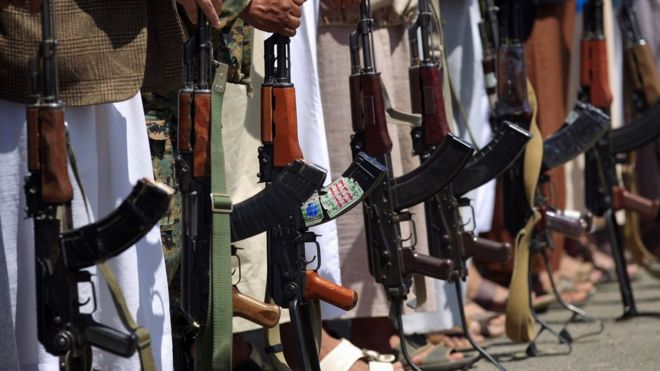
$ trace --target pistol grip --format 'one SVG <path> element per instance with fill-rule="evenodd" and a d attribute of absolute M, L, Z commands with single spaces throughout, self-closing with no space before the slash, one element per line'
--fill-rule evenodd
<path fill-rule="evenodd" d="M 510 243 L 502 243 L 477 236 L 471 232 L 464 231 L 461 236 L 465 255 L 465 258 L 471 257 L 475 257 L 493 262 L 502 263 L 506 263 L 510 258 L 512 249 Z"/>
<path fill-rule="evenodd" d="M 403 248 L 401 251 L 401 257 L 403 269 L 403 273 L 406 275 L 415 274 L 420 274 L 425 276 L 443 280 L 447 280 L 451 278 L 454 266 L 452 261 L 448 259 L 443 259 L 421 254 L 410 248 Z"/>
<path fill-rule="evenodd" d="M 193 97 L 194 111 L 194 118 L 193 122 L 194 126 L 193 168 L 193 177 L 210 177 L 210 118 L 210 101 L 211 97 L 210 93 L 195 93 Z"/>
<path fill-rule="evenodd" d="M 617 186 L 613 187 L 612 196 L 612 206 L 614 210 L 619 210 L 623 209 L 636 212 L 645 219 L 657 219 L 659 215 L 658 214 L 660 207 L 660 200 L 653 200 L 628 192 L 622 187 Z"/>
<path fill-rule="evenodd" d="M 347 311 L 353 309 L 357 303 L 358 295 L 356 291 L 343 287 L 323 278 L 316 271 L 306 271 L 306 280 L 305 299 L 308 300 L 319 299 Z"/>
<path fill-rule="evenodd" d="M 177 150 L 180 152 L 192 152 L 191 139 L 192 132 L 191 113 L 191 109 L 192 91 L 180 91 L 178 97 L 177 145 Z"/>
<path fill-rule="evenodd" d="M 135 333 L 126 334 L 107 326 L 97 322 L 92 319 L 91 315 L 87 314 L 83 314 L 83 325 L 82 325 L 86 341 L 91 345 L 117 355 L 127 358 L 132 356 L 137 349 L 139 340 Z"/>
<path fill-rule="evenodd" d="M 241 293 L 236 286 L 232 286 L 233 315 L 240 317 L 260 325 L 261 327 L 271 328 L 279 323 L 280 315 L 280 307 L 274 304 L 263 303 Z"/>
<path fill-rule="evenodd" d="M 273 136 L 274 166 L 279 167 L 283 167 L 298 159 L 303 159 L 302 151 L 299 145 L 297 126 L 295 91 L 294 87 L 278 87 L 272 89 L 273 103 Z"/>

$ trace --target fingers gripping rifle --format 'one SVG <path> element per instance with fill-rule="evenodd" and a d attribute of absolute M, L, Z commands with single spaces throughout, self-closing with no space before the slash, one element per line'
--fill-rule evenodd
<path fill-rule="evenodd" d="M 117 209 L 99 221 L 77 229 L 72 229 L 71 202 L 73 198 L 73 189 L 68 174 L 67 153 L 67 136 L 64 117 L 64 104 L 59 100 L 56 57 L 57 41 L 54 34 L 54 16 L 51 1 L 43 1 L 42 14 L 42 40 L 37 57 L 30 61 L 31 101 L 27 109 L 28 141 L 28 174 L 25 184 L 27 216 L 34 219 L 37 296 L 37 324 L 39 341 L 49 353 L 62 357 L 61 369 L 85 369 L 91 367 L 90 345 L 124 357 L 130 357 L 138 348 L 142 349 L 149 342 L 148 333 L 132 324 L 132 317 L 127 320 L 130 333 L 124 333 L 95 321 L 90 314 L 79 313 L 78 283 L 91 282 L 91 274 L 83 269 L 120 254 L 147 233 L 167 210 L 172 191 L 163 185 L 142 178 Z M 93 286 L 92 294 L 93 304 L 96 309 L 95 290 Z M 113 289 L 113 293 L 122 295 Z"/>
<path fill-rule="evenodd" d="M 284 308 L 288 308 L 298 344 L 298 366 L 303 370 L 320 370 L 319 362 L 312 322 L 310 307 L 311 301 L 322 300 L 346 310 L 353 308 L 357 301 L 357 293 L 337 285 L 320 277 L 314 270 L 309 270 L 308 266 L 312 261 L 306 259 L 305 248 L 306 244 L 316 245 L 316 265 L 320 267 L 320 248 L 313 232 L 308 231 L 304 221 L 305 212 L 296 212 L 268 231 L 268 274 L 267 289 L 274 302 Z M 302 151 L 299 146 L 297 132 L 295 90 L 290 77 L 289 38 L 278 34 L 274 34 L 265 41 L 265 79 L 261 89 L 262 97 L 261 137 L 263 145 L 259 148 L 260 170 L 260 180 L 266 183 L 269 189 L 272 177 L 276 177 L 288 166 L 297 161 L 303 161 Z M 316 169 L 317 182 L 321 185 L 326 175 L 325 170 L 310 164 Z M 376 180 L 381 175 L 374 171 L 362 174 L 368 178 L 374 175 Z M 295 207 L 300 208 L 299 202 Z"/>

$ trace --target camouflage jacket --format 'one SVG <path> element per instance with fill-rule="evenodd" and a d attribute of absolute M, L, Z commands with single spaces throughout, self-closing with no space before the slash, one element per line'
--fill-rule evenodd
<path fill-rule="evenodd" d="M 220 18 L 222 29 L 213 33 L 213 39 L 215 58 L 220 61 L 229 65 L 229 69 L 228 82 L 241 84 L 250 85 L 249 77 L 252 55 L 253 27 L 245 23 L 239 16 L 242 11 L 246 8 L 251 0 L 225 0 L 220 14 Z"/>

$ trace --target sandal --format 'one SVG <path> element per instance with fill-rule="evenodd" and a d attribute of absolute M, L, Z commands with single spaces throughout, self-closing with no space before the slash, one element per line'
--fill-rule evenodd
<path fill-rule="evenodd" d="M 396 360 L 396 356 L 389 354 L 381 354 L 375 351 L 369 350 L 361 350 L 346 339 L 341 339 L 339 344 L 328 353 L 320 362 L 320 367 L 322 371 L 347 371 L 351 369 L 356 362 L 363 361 L 367 363 L 370 371 L 393 371 L 393 364 Z"/>
<path fill-rule="evenodd" d="M 457 360 L 450 360 L 449 356 L 454 353 L 459 352 L 459 350 L 445 347 L 427 342 L 425 335 L 412 335 L 405 337 L 406 345 L 411 358 L 412 359 L 423 353 L 428 352 L 421 364 L 417 364 L 418 368 L 423 371 L 439 371 L 462 370 L 470 367 L 479 360 L 479 356 L 475 355 L 469 356 L 465 355 L 463 359 Z M 396 349 L 401 354 L 401 349 L 399 345 Z M 466 350 L 472 351 L 474 349 L 470 348 Z"/>

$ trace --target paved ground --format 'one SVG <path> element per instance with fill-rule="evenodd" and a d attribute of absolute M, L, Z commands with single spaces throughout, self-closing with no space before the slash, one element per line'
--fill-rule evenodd
<path fill-rule="evenodd" d="M 567 346 L 558 344 L 557 338 L 547 333 L 541 335 L 538 342 L 542 355 L 538 357 L 527 357 L 524 345 L 512 344 L 504 339 L 499 340 L 488 347 L 488 351 L 495 355 L 509 371 L 524 370 L 542 371 L 551 370 L 660 370 L 660 317 L 640 317 L 622 321 L 616 320 L 622 313 L 618 284 L 610 283 L 598 286 L 597 291 L 583 309 L 596 318 L 602 321 L 604 328 L 603 332 L 592 336 L 588 334 L 598 330 L 598 325 L 591 323 L 577 323 L 569 325 L 568 330 L 574 339 L 570 352 Z M 660 314 L 660 282 L 644 273 L 633 285 L 638 311 L 656 311 Z M 566 310 L 554 306 L 545 314 L 541 315 L 542 319 L 547 321 L 553 329 L 561 329 L 563 322 L 571 316 Z M 472 370 L 497 370 L 485 360 L 480 360 Z"/>
<path fill-rule="evenodd" d="M 600 327 L 595 323 L 574 323 L 569 325 L 568 330 L 574 341 L 570 350 L 567 346 L 558 344 L 557 338 L 545 332 L 541 335 L 538 342 L 538 348 L 544 355 L 536 357 L 526 356 L 526 344 L 513 344 L 505 338 L 499 339 L 491 344 L 487 350 L 496 356 L 509 371 L 617 370 L 660 370 L 660 317 L 640 317 L 624 321 L 616 321 L 623 311 L 617 282 L 599 285 L 595 294 L 583 308 L 589 314 L 603 322 L 603 333 L 593 335 Z M 638 311 L 660 311 L 660 282 L 643 273 L 633 284 Z M 539 316 L 555 329 L 561 329 L 563 322 L 570 318 L 570 313 L 557 306 L 553 306 L 548 312 Z M 339 335 L 348 336 L 349 332 L 345 321 L 334 321 L 333 326 Z M 484 371 L 497 370 L 491 364 L 481 359 L 471 370 Z M 252 332 L 247 337 L 259 350 L 263 345 L 261 333 Z"/>

